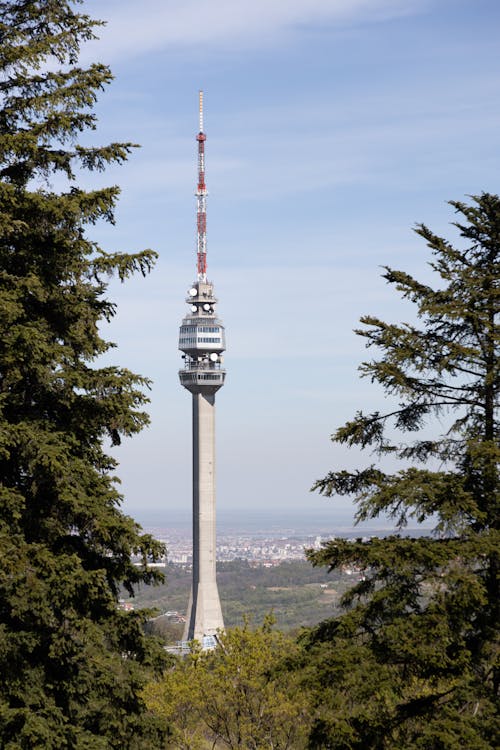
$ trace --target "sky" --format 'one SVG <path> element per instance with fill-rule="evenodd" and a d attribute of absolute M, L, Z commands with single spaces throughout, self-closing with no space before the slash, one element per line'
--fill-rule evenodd
<path fill-rule="evenodd" d="M 96 40 L 82 49 L 82 63 L 98 61 L 110 64 L 116 79 L 99 97 L 97 130 L 85 136 L 88 142 L 129 141 L 140 144 L 126 165 L 81 177 L 83 187 L 117 184 L 123 189 L 114 224 L 91 227 L 88 234 L 108 251 L 154 248 L 160 257 L 151 276 L 109 286 L 109 296 L 117 302 L 117 316 L 102 334 L 117 344 L 103 363 L 120 365 L 151 378 L 150 428 L 115 449 L 126 510 L 144 525 L 168 526 L 189 519 L 191 508 L 191 397 L 179 384 L 178 328 L 187 308 L 184 297 L 195 278 L 195 186 L 199 88 L 205 91 L 206 179 L 208 190 L 208 277 L 214 283 L 227 338 L 226 385 L 217 395 L 217 497 L 219 522 L 238 522 L 257 514 L 283 524 L 322 517 L 328 525 L 350 526 L 354 510 L 350 499 L 326 499 L 309 491 L 312 483 L 333 468 L 361 468 L 375 459 L 332 443 L 329 436 L 359 409 L 370 411 L 388 406 L 378 386 L 359 378 L 358 364 L 374 355 L 353 332 L 361 315 L 370 313 L 393 322 L 414 319 L 414 312 L 381 277 L 384 264 L 429 280 L 428 249 L 411 227 L 423 221 L 438 233 L 455 240 L 454 214 L 447 202 L 485 191 L 498 193 L 500 169 L 500 4 L 494 0 L 244 0 L 89 0 L 81 7 L 92 16 L 107 21 Z"/>

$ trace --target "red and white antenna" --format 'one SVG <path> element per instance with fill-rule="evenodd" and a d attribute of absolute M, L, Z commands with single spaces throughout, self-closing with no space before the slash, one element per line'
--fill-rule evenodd
<path fill-rule="evenodd" d="M 207 192 L 205 182 L 205 144 L 206 136 L 204 132 L 203 115 L 203 91 L 199 90 L 199 132 L 196 137 L 198 144 L 198 182 L 196 195 L 197 199 L 197 269 L 199 282 L 206 282 L 207 278 L 206 273 L 207 269 L 206 252 L 206 200 Z"/>

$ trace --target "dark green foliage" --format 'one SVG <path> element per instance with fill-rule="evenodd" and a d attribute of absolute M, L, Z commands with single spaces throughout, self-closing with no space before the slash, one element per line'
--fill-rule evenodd
<path fill-rule="evenodd" d="M 318 627 L 307 642 L 315 672 L 311 674 L 319 713 L 311 738 L 312 748 L 377 748 L 488 749 L 498 746 L 499 636 L 499 489 L 499 401 L 500 197 L 483 193 L 470 204 L 451 203 L 462 219 L 456 223 L 464 249 L 457 249 L 421 224 L 416 230 L 433 252 L 432 266 L 440 286 L 426 286 L 403 272 L 386 268 L 385 279 L 417 306 L 419 325 L 387 324 L 370 315 L 361 319 L 367 328 L 357 332 L 382 352 L 381 358 L 362 364 L 361 373 L 380 385 L 398 403 L 386 413 L 358 414 L 332 437 L 339 443 L 371 449 L 375 456 L 402 459 L 406 468 L 388 474 L 378 463 L 358 472 L 336 471 L 314 485 L 324 495 L 355 495 L 359 521 L 388 513 L 402 530 L 410 519 L 435 519 L 436 533 L 416 539 L 400 536 L 354 543 L 336 539 L 309 555 L 314 564 L 335 567 L 346 563 L 359 566 L 365 578 L 343 598 L 349 612 Z"/>
<path fill-rule="evenodd" d="M 131 552 L 154 558 L 161 552 L 160 546 L 119 510 L 120 497 L 113 474 L 117 462 L 102 449 L 105 441 L 115 444 L 148 424 L 144 411 L 146 380 L 118 367 L 98 368 L 93 360 L 112 346 L 100 337 L 98 325 L 114 316 L 114 305 L 105 296 L 107 275 L 117 273 L 122 279 L 134 271 L 147 272 L 155 259 L 151 250 L 134 255 L 107 254 L 86 237 L 85 227 L 100 220 L 113 221 L 113 209 L 119 190 L 115 187 L 85 193 L 72 180 L 76 168 L 100 169 L 126 158 L 130 143 L 84 149 L 75 142 L 79 132 L 95 127 L 92 109 L 97 93 L 112 79 L 108 68 L 98 64 L 82 70 L 77 64 L 80 43 L 93 37 L 96 22 L 74 11 L 75 2 L 63 0 L 0 2 L 0 746 L 4 748 L 154 748 L 157 730 L 143 712 L 140 691 L 149 669 L 160 663 L 160 651 L 143 635 L 141 617 L 117 611 L 117 593 L 122 584 L 130 591 L 136 583 L 156 580 L 156 574 L 130 564 Z M 67 190 L 51 192 L 48 180 L 62 174 Z"/>

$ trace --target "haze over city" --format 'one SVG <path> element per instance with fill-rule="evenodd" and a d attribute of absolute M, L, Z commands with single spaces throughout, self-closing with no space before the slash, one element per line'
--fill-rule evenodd
<path fill-rule="evenodd" d="M 227 335 L 227 383 L 217 402 L 217 485 L 219 524 L 256 515 L 289 525 L 301 517 L 330 519 L 327 524 L 350 525 L 353 510 L 348 500 L 327 500 L 308 492 L 313 482 L 334 467 L 361 467 L 372 460 L 329 443 L 329 435 L 358 409 L 371 410 L 384 406 L 381 391 L 358 377 L 357 366 L 367 355 L 363 340 L 352 333 L 361 314 L 372 313 L 391 322 L 411 318 L 414 312 L 379 277 L 384 263 L 428 279 L 426 246 L 410 229 L 420 220 L 451 239 L 454 214 L 445 201 L 484 191 L 498 192 L 500 129 L 498 30 L 500 7 L 492 0 L 304 0 L 256 2 L 188 2 L 92 0 L 84 5 L 87 13 L 107 21 L 100 40 L 84 48 L 85 58 L 111 64 L 116 79 L 98 103 L 99 126 L 91 141 L 124 140 L 142 144 L 125 166 L 82 178 L 82 185 L 118 184 L 123 188 L 114 228 L 99 224 L 91 234 L 108 250 L 155 249 L 161 254 L 155 271 L 147 278 L 109 286 L 119 312 L 105 335 L 119 344 L 106 359 L 152 378 L 150 429 L 116 449 L 126 511 L 145 524 L 189 520 L 191 509 L 191 418 L 189 398 L 178 382 L 178 328 L 186 308 L 184 297 L 195 276 L 195 208 L 197 104 L 198 88 L 205 90 L 206 176 L 208 191 L 208 277 L 214 282 Z"/>

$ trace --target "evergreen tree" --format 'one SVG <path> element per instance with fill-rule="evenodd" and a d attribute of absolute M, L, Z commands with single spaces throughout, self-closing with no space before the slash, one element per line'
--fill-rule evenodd
<path fill-rule="evenodd" d="M 96 63 L 84 69 L 78 65 L 80 44 L 92 38 L 99 23 L 74 9 L 78 0 L 6 0 L 0 3 L 0 747 L 13 748 L 157 748 L 157 726 L 144 711 L 140 692 L 147 673 L 162 660 L 158 647 L 143 635 L 141 616 L 118 611 L 117 598 L 121 584 L 131 592 L 135 584 L 154 581 L 157 574 L 131 564 L 131 553 L 141 554 L 143 561 L 159 556 L 162 547 L 120 511 L 114 460 L 105 447 L 139 431 L 148 421 L 143 409 L 147 380 L 119 367 L 97 367 L 96 358 L 111 347 L 99 334 L 98 325 L 114 316 L 115 306 L 106 296 L 106 279 L 115 272 L 122 280 L 135 271 L 148 272 L 156 255 L 149 250 L 136 254 L 106 253 L 86 236 L 86 228 L 101 220 L 113 222 L 113 210 L 119 190 L 115 187 L 86 192 L 78 188 L 74 174 L 77 169 L 102 170 L 108 163 L 125 161 L 132 144 L 114 143 L 101 148 L 78 145 L 79 134 L 96 126 L 92 109 L 98 92 L 112 79 L 108 67 Z M 52 177 L 64 184 L 60 193 L 50 188 Z"/>
<path fill-rule="evenodd" d="M 498 400 L 499 391 L 500 197 L 483 193 L 468 204 L 454 201 L 461 248 L 457 248 L 421 224 L 415 229 L 432 251 L 436 286 L 427 285 L 403 272 L 386 268 L 385 279 L 418 308 L 418 324 L 388 324 L 371 315 L 360 319 L 366 328 L 357 332 L 383 355 L 361 366 L 361 373 L 382 386 L 388 397 L 398 402 L 385 413 L 358 414 L 332 437 L 338 443 L 370 449 L 381 461 L 357 472 L 334 471 L 314 485 L 325 496 L 353 495 L 358 504 L 357 520 L 373 519 L 383 513 L 394 519 L 400 533 L 389 538 L 352 543 L 337 538 L 309 556 L 315 565 L 357 565 L 364 575 L 343 601 L 350 610 L 338 620 L 322 623 L 310 637 L 309 648 L 316 655 L 314 681 L 317 692 L 318 715 L 310 746 L 348 749 L 375 748 L 490 749 L 498 746 L 499 636 L 499 441 Z M 410 518 L 420 522 L 435 520 L 435 533 L 419 538 L 404 537 L 401 533 Z M 402 460 L 403 468 L 393 474 L 382 469 L 384 456 Z"/>

